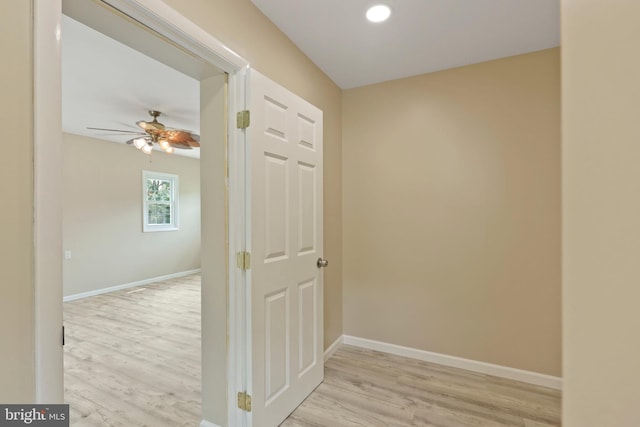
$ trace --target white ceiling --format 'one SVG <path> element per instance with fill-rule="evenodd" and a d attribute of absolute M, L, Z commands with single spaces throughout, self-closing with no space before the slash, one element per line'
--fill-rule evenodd
<path fill-rule="evenodd" d="M 199 134 L 200 109 L 199 78 L 219 72 L 163 41 L 140 26 L 103 10 L 77 15 L 127 44 L 122 43 L 64 14 L 62 24 L 62 117 L 63 131 L 121 143 L 131 139 L 133 135 L 114 132 L 105 132 L 86 129 L 92 127 L 140 131 L 135 123 L 140 120 L 151 121 L 148 110 L 154 109 L 163 112 L 159 121 L 171 128 L 184 129 Z M 176 154 L 199 158 L 199 148 L 189 150 L 175 150 Z M 140 52 L 159 58 L 162 62 Z M 140 51 L 134 49 L 129 45 L 135 45 Z M 179 67 L 183 72 L 174 69 Z M 82 0 L 86 4 L 93 3 Z"/>
<path fill-rule="evenodd" d="M 559 46 L 559 0 L 380 0 L 393 8 L 392 16 L 386 23 L 370 24 L 364 16 L 367 7 L 375 3 L 369 0 L 251 0 L 343 89 Z M 137 130 L 136 121 L 150 119 L 147 110 L 155 109 L 164 113 L 159 120 L 168 127 L 185 129 L 199 134 L 199 79 L 220 72 L 159 38 L 134 22 L 85 0 L 63 0 L 62 53 L 63 131 L 123 143 L 131 138 L 127 135 L 87 130 L 91 127 Z M 199 150 L 176 150 L 176 153 L 199 157 Z"/>
<path fill-rule="evenodd" d="M 250 0 L 341 88 L 346 89 L 505 57 L 559 46 L 560 35 L 559 0 L 289 0 Z M 366 8 L 375 4 L 388 4 L 393 11 L 389 21 L 376 24 L 369 23 L 365 17 Z"/>

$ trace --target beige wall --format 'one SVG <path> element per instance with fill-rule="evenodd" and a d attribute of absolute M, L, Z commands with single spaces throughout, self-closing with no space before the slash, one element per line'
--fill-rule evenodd
<path fill-rule="evenodd" d="M 640 380 L 640 267 L 640 54 L 640 3 L 636 0 L 562 0 L 563 165 L 563 266 L 564 374 L 563 427 L 634 427 L 640 425 L 640 409 L 638 405 L 638 384 Z"/>
<path fill-rule="evenodd" d="M 343 95 L 344 259 L 344 325 L 345 334 L 552 375 L 560 375 L 560 82 L 559 49 L 554 49 L 345 91 Z"/>
<path fill-rule="evenodd" d="M 3 206 L 0 214 L 4 225 L 0 242 L 0 349 L 0 403 L 23 403 L 33 399 L 34 387 L 34 330 L 33 237 L 33 167 L 32 114 L 31 1 L 1 1 L 0 6 L 0 15 L 3 21 L 0 27 L 0 57 L 12 59 L 5 60 L 0 68 L 0 79 L 3 83 L 2 98 L 0 105 L 0 124 L 3 134 L 4 147 L 0 161 L 0 174 L 3 184 Z"/>
<path fill-rule="evenodd" d="M 325 257 L 330 261 L 330 266 L 324 273 L 325 299 L 324 304 L 325 348 L 342 335 L 342 165 L 341 138 L 341 90 L 325 75 L 281 32 L 248 0 L 164 0 L 171 6 L 224 43 L 250 62 L 254 68 L 323 110 L 324 130 L 324 238 Z"/>
<path fill-rule="evenodd" d="M 181 156 L 154 152 L 151 158 L 131 146 L 70 134 L 64 134 L 64 156 L 63 245 L 65 250 L 71 251 L 72 258 L 64 261 L 64 295 L 68 296 L 200 268 L 200 160 Z M 180 230 L 175 231 L 143 233 L 142 228 L 142 170 L 175 174 L 179 176 L 179 216 Z"/>

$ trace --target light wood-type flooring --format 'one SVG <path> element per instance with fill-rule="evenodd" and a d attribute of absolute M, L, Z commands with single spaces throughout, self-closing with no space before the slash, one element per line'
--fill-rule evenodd
<path fill-rule="evenodd" d="M 450 427 L 496 427 L 500 426 L 537 427 L 560 426 L 560 392 L 554 390 L 435 364 L 344 345 L 325 363 L 325 381 L 296 410 L 281 427 L 308 426 L 417 426 Z"/>
<path fill-rule="evenodd" d="M 130 427 L 199 426 L 200 419 L 200 276 L 195 275 L 65 303 L 66 344 L 65 349 L 65 401 L 71 405 L 71 426 L 123 426 Z M 344 345 L 328 360 L 325 367 L 325 380 L 281 426 L 285 427 L 304 426 L 397 426 L 496 427 L 500 426 L 545 427 L 560 425 L 560 392 L 549 389 Z"/>
<path fill-rule="evenodd" d="M 201 419 L 200 275 L 193 275 L 64 303 L 64 317 L 66 341 L 64 349 L 65 383 L 65 402 L 70 404 L 71 426 L 114 426 L 131 427 L 198 426 Z"/>

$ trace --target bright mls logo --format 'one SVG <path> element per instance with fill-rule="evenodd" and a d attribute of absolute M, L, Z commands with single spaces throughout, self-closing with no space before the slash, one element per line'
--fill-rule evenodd
<path fill-rule="evenodd" d="M 30 426 L 53 427 L 69 427 L 69 405 L 0 405 L 0 427 L 11 426 Z"/>

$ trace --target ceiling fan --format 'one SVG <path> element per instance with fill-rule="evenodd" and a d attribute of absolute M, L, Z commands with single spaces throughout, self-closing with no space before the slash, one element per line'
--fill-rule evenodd
<path fill-rule="evenodd" d="M 195 147 L 200 147 L 200 136 L 191 132 L 184 130 L 167 128 L 157 120 L 161 112 L 154 110 L 147 111 L 153 119 L 152 121 L 137 121 L 136 123 L 143 131 L 138 132 L 126 130 L 111 129 L 88 127 L 86 129 L 114 132 L 120 132 L 124 134 L 132 134 L 139 135 L 125 142 L 131 144 L 146 154 L 151 154 L 155 142 L 161 149 L 167 153 L 172 153 L 174 148 L 181 149 L 191 149 Z"/>

